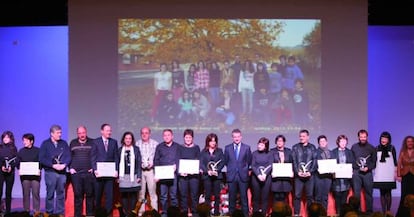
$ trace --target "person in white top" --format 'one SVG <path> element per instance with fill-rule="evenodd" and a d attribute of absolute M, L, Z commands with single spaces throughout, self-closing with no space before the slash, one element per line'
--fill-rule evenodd
<path fill-rule="evenodd" d="M 160 66 L 160 72 L 155 73 L 154 76 L 154 82 L 155 94 L 152 106 L 151 118 L 151 122 L 153 122 L 156 115 L 157 115 L 158 109 L 161 99 L 164 99 L 167 92 L 171 91 L 172 85 L 172 73 L 167 70 L 167 64 L 165 63 L 161 63 Z"/>
<path fill-rule="evenodd" d="M 158 142 L 150 138 L 151 134 L 151 129 L 148 127 L 143 127 L 140 131 L 141 135 L 141 139 L 136 142 L 136 146 L 138 146 L 141 152 L 141 156 L 142 162 L 141 166 L 142 170 L 141 185 L 141 189 L 139 192 L 139 201 L 144 201 L 146 197 L 146 192 L 147 190 L 150 197 L 151 205 L 152 209 L 158 210 L 158 198 L 156 192 L 156 183 L 154 179 L 154 163 L 153 163 L 156 146 L 158 145 Z M 140 217 L 145 210 L 145 205 L 142 205 L 139 211 L 139 215 Z"/>

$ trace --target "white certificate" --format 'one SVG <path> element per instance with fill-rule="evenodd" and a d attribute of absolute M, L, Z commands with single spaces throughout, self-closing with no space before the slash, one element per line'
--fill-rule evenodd
<path fill-rule="evenodd" d="M 346 164 L 336 164 L 335 174 L 335 178 L 352 178 L 353 170 L 351 162 Z"/>
<path fill-rule="evenodd" d="M 395 169 L 394 160 L 391 152 L 388 153 L 390 157 L 385 159 L 387 160 L 384 162 L 380 162 L 381 156 L 381 152 L 377 152 L 377 159 L 376 167 L 373 173 L 373 181 L 376 182 L 394 182 L 395 180 L 394 173 Z"/>
<path fill-rule="evenodd" d="M 293 175 L 292 163 L 273 163 L 272 166 L 272 176 L 273 178 L 282 177 L 293 177 L 294 173 Z"/>
<path fill-rule="evenodd" d="M 168 165 L 164 166 L 155 166 L 154 169 L 155 175 L 155 179 L 160 179 L 158 180 L 167 179 L 174 179 L 175 175 L 174 174 L 174 165 Z"/>
<path fill-rule="evenodd" d="M 40 176 L 39 162 L 20 162 L 20 166 L 19 175 L 31 175 Z"/>
<path fill-rule="evenodd" d="M 337 160 L 335 159 L 320 159 L 322 160 L 317 160 L 318 166 L 318 170 L 319 174 L 335 173 L 335 167 L 336 169 Z"/>
<path fill-rule="evenodd" d="M 98 176 L 96 177 L 115 177 L 116 173 L 116 171 L 115 162 L 97 162 L 97 170 Z"/>
<path fill-rule="evenodd" d="M 192 174 L 199 174 L 200 169 L 199 168 L 199 160 L 187 159 L 180 159 L 179 162 L 179 173 Z"/>

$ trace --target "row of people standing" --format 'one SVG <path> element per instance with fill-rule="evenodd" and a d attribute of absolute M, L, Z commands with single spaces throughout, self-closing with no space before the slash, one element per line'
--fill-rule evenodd
<path fill-rule="evenodd" d="M 285 147 L 286 139 L 281 134 L 275 138 L 276 148 L 269 150 L 269 139 L 261 138 L 258 142 L 256 152 L 251 153 L 250 146 L 241 142 L 242 136 L 240 130 L 236 129 L 232 132 L 232 143 L 226 146 L 223 152 L 218 146 L 218 137 L 214 134 L 207 135 L 205 146 L 203 150 L 193 143 L 194 132 L 188 129 L 184 131 L 184 144 L 180 145 L 173 141 L 173 131 L 166 129 L 163 133 L 163 142 L 159 143 L 149 138 L 150 128 L 141 128 L 141 139 L 135 143 L 134 135 L 130 132 L 125 132 L 121 140 L 122 147 L 118 148 L 117 141 L 111 138 L 111 126 L 105 123 L 101 128 L 101 136 L 93 140 L 87 137 L 86 128 L 82 126 L 77 129 L 77 138 L 71 141 L 70 146 L 61 138 L 61 128 L 55 124 L 50 130 L 51 137 L 43 142 L 40 149 L 33 146 L 34 138 L 33 134 L 24 134 L 23 139 L 24 147 L 17 153 L 13 134 L 9 131 L 2 134 L 2 143 L 0 147 L 1 162 L 10 162 L 2 164 L 1 183 L 6 182 L 6 212 L 10 212 L 11 204 L 11 192 L 14 181 L 14 167 L 19 168 L 19 162 L 38 162 L 45 171 L 46 189 L 46 212 L 63 215 L 66 178 L 69 171 L 75 193 L 75 216 L 81 215 L 83 197 L 86 196 L 87 215 L 94 215 L 94 203 L 99 207 L 104 193 L 106 199 L 105 208 L 111 212 L 113 205 L 113 187 L 115 178 L 101 178 L 97 172 L 96 162 L 109 161 L 116 162 L 118 172 L 113 177 L 119 177 L 119 184 L 123 207 L 128 211 L 134 210 L 138 191 L 140 200 L 144 200 L 146 189 L 150 195 L 152 208 L 158 209 L 155 181 L 159 182 L 160 190 L 161 211 L 166 212 L 169 192 L 172 205 L 179 205 L 184 213 L 189 209 L 194 212 L 198 201 L 199 175 L 178 174 L 173 180 L 154 180 L 153 166 L 175 165 L 179 168 L 179 159 L 200 159 L 201 179 L 204 187 L 206 201 L 211 203 L 211 194 L 215 197 L 214 210 L 218 214 L 220 185 L 225 179 L 229 187 L 229 212 L 235 212 L 237 194 L 240 194 L 241 207 L 246 216 L 249 212 L 247 197 L 247 190 L 250 186 L 253 193 L 253 211 L 267 212 L 268 191 L 273 190 L 275 200 L 286 200 L 288 193 L 294 190 L 294 213 L 299 214 L 303 188 L 305 188 L 308 205 L 315 200 L 326 206 L 331 180 L 338 214 L 341 204 L 345 203 L 351 185 L 355 195 L 359 198 L 361 187 L 365 189 L 368 212 L 372 212 L 372 187 L 377 184 L 381 191 L 381 202 L 385 211 L 389 211 L 391 204 L 391 189 L 395 188 L 395 182 L 373 183 L 372 172 L 376 165 L 377 152 L 381 154 L 379 162 L 386 162 L 396 158 L 395 149 L 391 144 L 391 136 L 385 132 L 380 136 L 380 145 L 375 149 L 367 141 L 368 134 L 364 129 L 358 132 L 359 142 L 353 145 L 351 149 L 346 148 L 348 140 L 343 134 L 336 139 L 338 147 L 331 152 L 327 148 L 327 138 L 323 136 L 318 137 L 319 149 L 309 142 L 309 132 L 303 129 L 299 134 L 299 142 L 290 149 Z M 337 163 L 352 163 L 354 170 L 352 179 L 336 179 L 328 175 L 318 175 L 316 159 L 337 159 Z M 413 158 L 408 153 L 412 151 L 414 142 L 412 137 L 407 137 L 404 141 L 398 165 L 398 177 L 403 177 L 402 188 L 402 195 L 409 194 L 410 166 Z M 30 189 L 32 189 L 34 211 L 40 211 L 39 194 L 40 176 L 21 176 L 23 191 L 24 209 L 30 211 Z M 269 164 L 292 162 L 294 175 L 293 184 L 290 178 L 271 179 Z M 190 192 L 192 202 L 189 208 L 186 196 Z M 225 165 L 227 169 L 225 175 L 221 172 Z M 177 194 L 181 195 L 179 204 Z M 249 170 L 254 174 L 250 178 Z M 56 193 L 56 207 L 54 198 Z"/>
<path fill-rule="evenodd" d="M 34 146 L 35 139 L 33 134 L 24 134 L 22 138 L 24 146 L 17 153 L 13 133 L 9 131 L 3 133 L 0 148 L 0 159 L 2 163 L 2 171 L 0 175 L 0 189 L 6 183 L 6 208 L 5 213 L 11 213 L 11 192 L 14 182 L 15 168 L 20 169 L 21 162 L 34 162 L 39 164 L 38 174 L 26 175 L 20 175 L 23 192 L 23 207 L 25 211 L 40 212 L 40 187 L 41 173 L 43 169 L 46 188 L 45 209 L 46 213 L 65 216 L 65 196 L 69 177 L 73 186 L 74 196 L 74 216 L 82 216 L 82 207 L 84 196 L 86 200 L 86 215 L 93 216 L 98 208 L 111 213 L 113 206 L 113 188 L 115 177 L 118 178 L 122 202 L 125 207 L 135 208 L 136 196 L 140 188 L 139 185 L 141 177 L 141 157 L 139 148 L 135 146 L 133 134 L 128 132 L 123 135 L 122 142 L 122 147 L 118 147 L 117 141 L 111 138 L 111 125 L 103 124 L 101 128 L 101 137 L 94 139 L 88 138 L 86 127 L 82 126 L 77 128 L 77 138 L 72 140 L 69 145 L 62 137 L 62 129 L 58 124 L 50 127 L 50 138 L 43 141 L 40 148 Z M 97 162 L 115 162 L 116 168 L 116 173 L 113 178 L 100 176 L 97 171 Z M 102 198 L 105 198 L 105 206 L 101 206 Z M 30 197 L 33 201 L 32 210 L 30 204 Z"/>

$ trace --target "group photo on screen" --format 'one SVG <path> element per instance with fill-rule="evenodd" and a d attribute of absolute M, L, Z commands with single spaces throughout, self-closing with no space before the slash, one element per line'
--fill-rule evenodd
<path fill-rule="evenodd" d="M 236 126 L 250 132 L 280 132 L 291 133 L 306 128 L 319 133 L 321 125 L 321 21 L 316 19 L 118 19 L 118 124 L 121 131 L 135 128 L 146 122 L 155 132 L 167 128 L 178 130 L 190 127 L 200 132 L 210 132 L 214 130 L 222 132 L 229 132 Z"/>

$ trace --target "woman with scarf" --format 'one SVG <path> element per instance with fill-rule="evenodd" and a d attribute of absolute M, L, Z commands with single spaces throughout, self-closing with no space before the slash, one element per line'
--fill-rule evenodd
<path fill-rule="evenodd" d="M 347 203 L 347 200 L 351 186 L 352 178 L 340 178 L 334 177 L 332 184 L 332 190 L 334 195 L 336 212 L 337 214 L 341 214 L 343 212 L 341 209 L 343 205 Z M 336 159 L 338 164 L 351 164 L 355 162 L 354 156 L 351 150 L 347 148 L 348 140 L 347 135 L 339 135 L 336 140 L 337 148 L 333 149 L 331 153 L 332 159 Z"/>
<path fill-rule="evenodd" d="M 138 147 L 134 145 L 135 141 L 134 136 L 132 132 L 125 132 L 122 137 L 121 141 L 122 147 L 119 148 L 120 161 L 119 166 L 119 190 L 121 194 L 121 201 L 124 213 L 129 214 L 133 211 L 137 202 L 137 194 L 140 189 L 141 173 L 141 156 L 140 151 Z"/>
<path fill-rule="evenodd" d="M 396 188 L 396 184 L 395 180 L 397 176 L 397 164 L 396 151 L 395 147 L 391 143 L 391 136 L 389 132 L 385 131 L 381 133 L 379 141 L 380 144 L 376 147 L 377 153 L 377 158 L 376 167 L 374 175 L 374 182 L 373 187 L 380 190 L 380 198 L 382 210 L 383 213 L 389 212 L 391 208 L 392 199 L 391 190 Z M 385 178 L 380 174 L 391 174 L 391 178 L 389 175 Z"/>

